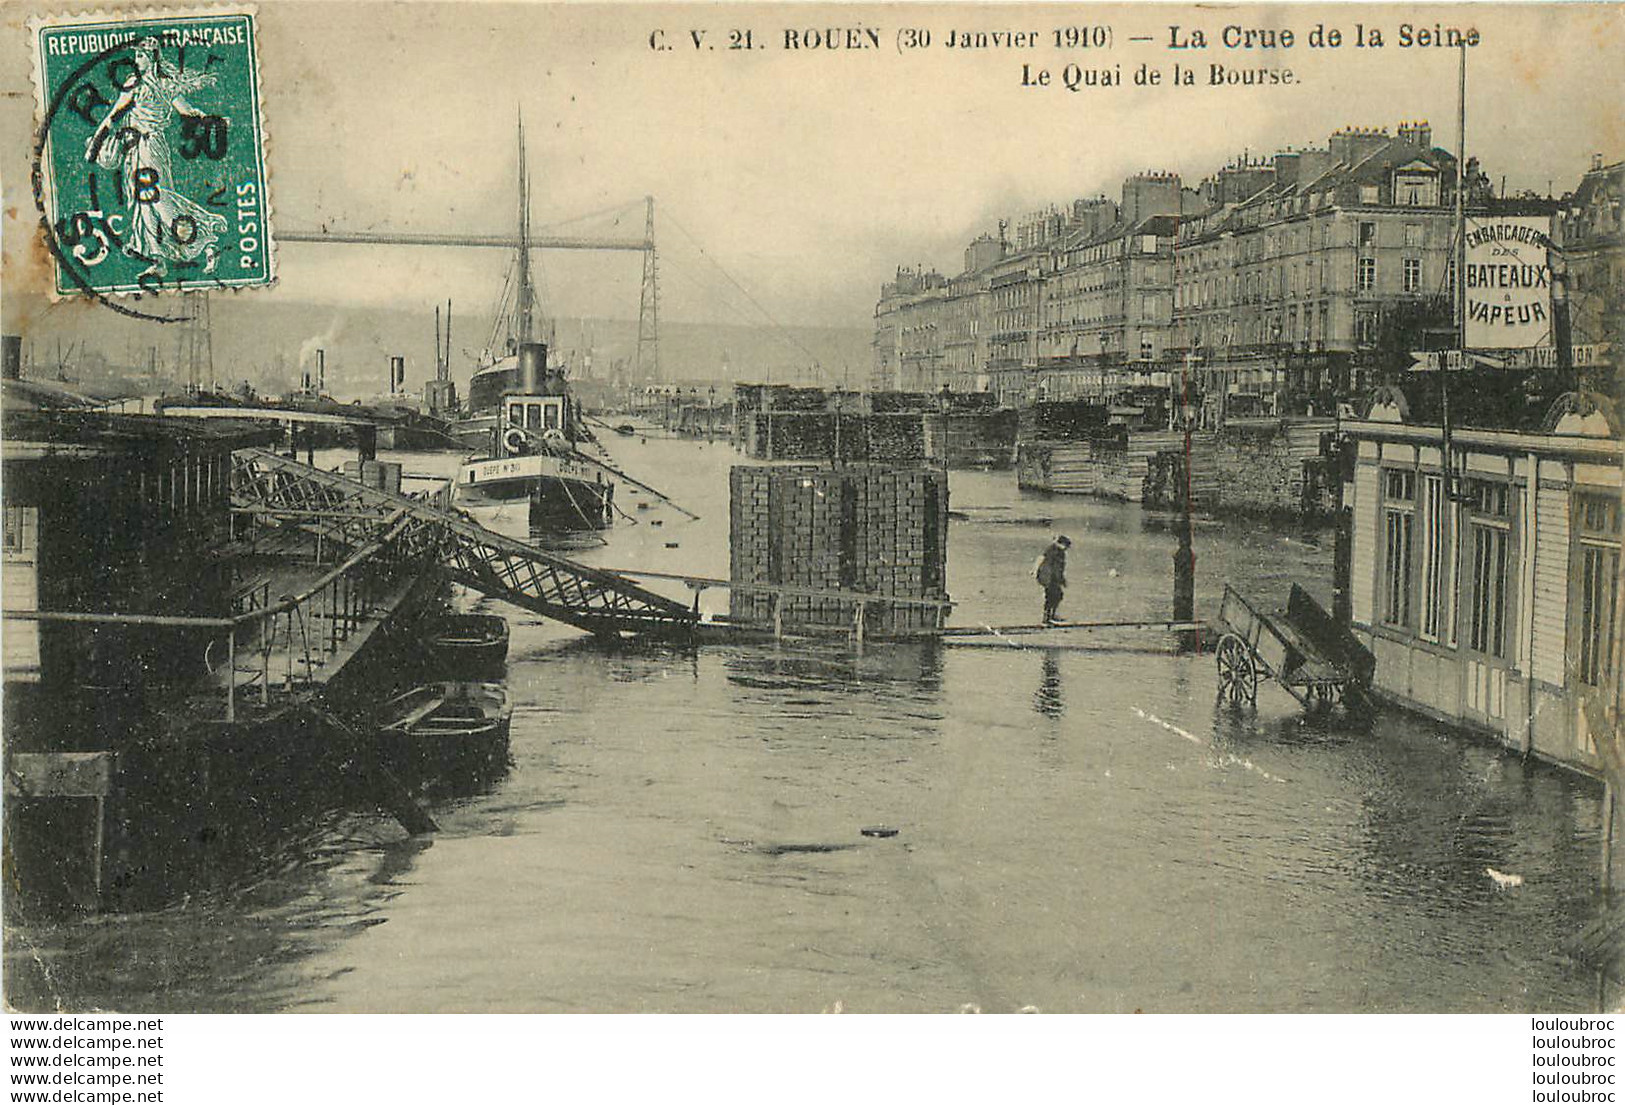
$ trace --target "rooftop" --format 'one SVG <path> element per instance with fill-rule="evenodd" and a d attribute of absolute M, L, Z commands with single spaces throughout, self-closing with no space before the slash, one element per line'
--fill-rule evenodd
<path fill-rule="evenodd" d="M 118 454 L 136 452 L 166 445 L 222 446 L 232 449 L 275 441 L 281 436 L 277 428 L 230 420 L 204 421 L 148 415 L 128 415 L 81 409 L 37 409 L 11 406 L 11 390 L 18 381 L 7 381 L 4 415 L 0 422 L 5 444 L 4 456 L 14 458 L 64 450 L 77 453 Z"/>

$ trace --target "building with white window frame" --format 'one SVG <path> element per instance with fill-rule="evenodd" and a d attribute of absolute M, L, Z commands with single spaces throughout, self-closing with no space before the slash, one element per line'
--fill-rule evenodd
<path fill-rule="evenodd" d="M 1354 454 L 1352 477 L 1344 486 L 1351 547 L 1346 588 L 1351 627 L 1377 660 L 1373 688 L 1380 696 L 1444 721 L 1484 732 L 1522 752 L 1594 774 L 1603 766 L 1593 725 L 1618 713 L 1621 699 L 1621 518 L 1622 444 L 1618 421 L 1604 400 L 1569 394 L 1554 407 L 1540 433 L 1461 428 L 1450 435 L 1448 472 L 1442 427 L 1373 420 L 1343 423 Z"/>

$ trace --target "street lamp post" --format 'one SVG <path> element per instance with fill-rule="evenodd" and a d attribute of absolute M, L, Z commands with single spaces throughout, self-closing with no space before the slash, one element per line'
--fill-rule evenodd
<path fill-rule="evenodd" d="M 1271 325 L 1272 345 L 1270 365 L 1270 413 L 1275 413 L 1279 405 L 1280 375 L 1280 360 L 1283 355 L 1281 339 L 1283 331 L 1278 317 L 1273 320 Z"/>
<path fill-rule="evenodd" d="M 840 467 L 842 463 L 841 452 L 841 424 L 843 400 L 843 394 L 838 388 L 833 395 L 834 413 L 834 445 L 832 461 L 832 467 Z"/>
<path fill-rule="evenodd" d="M 1196 558 L 1192 542 L 1191 497 L 1190 493 L 1192 456 L 1191 423 L 1188 408 L 1188 373 L 1198 357 L 1194 349 L 1183 358 L 1181 375 L 1182 387 L 1180 420 L 1184 433 L 1184 479 L 1179 491 L 1181 516 L 1178 531 L 1178 546 L 1173 555 L 1173 617 L 1176 622 L 1191 622 L 1194 617 L 1194 575 Z M 1179 635 L 1180 647 L 1187 650 L 1200 646 L 1196 632 L 1182 631 Z"/>
<path fill-rule="evenodd" d="M 1109 392 L 1106 360 L 1109 343 L 1109 334 L 1104 331 L 1100 334 L 1099 340 L 1101 349 L 1099 366 L 1100 374 L 1100 391 L 1103 398 L 1109 398 Z"/>

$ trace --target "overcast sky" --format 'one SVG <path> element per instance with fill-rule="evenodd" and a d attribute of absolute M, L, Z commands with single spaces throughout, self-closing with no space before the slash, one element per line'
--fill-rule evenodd
<path fill-rule="evenodd" d="M 899 264 L 922 262 L 957 272 L 964 241 L 996 220 L 1099 191 L 1115 195 L 1125 173 L 1150 168 L 1178 171 L 1191 184 L 1239 153 L 1318 143 L 1342 125 L 1389 126 L 1421 116 L 1432 121 L 1436 144 L 1455 148 L 1456 52 L 1398 45 L 1401 23 L 1477 28 L 1484 41 L 1469 53 L 1469 151 L 1510 188 L 1572 188 L 1596 151 L 1614 162 L 1625 152 L 1620 6 L 1179 8 L 1171 6 L 750 6 L 301 3 L 267 1 L 257 6 L 275 227 L 494 233 L 511 230 L 515 200 L 515 115 L 526 118 L 538 226 L 630 204 L 618 228 L 601 219 L 572 223 L 570 230 L 641 235 L 643 195 L 656 196 L 664 316 L 688 321 L 763 322 L 764 312 L 782 323 L 868 326 L 879 285 Z M 277 298 L 343 303 L 485 302 L 497 295 L 508 258 L 494 251 L 281 244 Z M 26 156 L 34 109 L 24 20 L 14 4 L 7 11 L 0 67 L 5 266 L 10 287 L 27 286 L 26 240 L 34 219 Z M 638 254 L 546 254 L 548 308 L 558 314 L 636 317 Z M 1071 59 L 1090 67 L 1121 65 L 1125 86 L 1081 91 L 1021 87 L 1022 63 L 1055 72 Z M 1301 84 L 1237 90 L 1205 87 L 1210 64 L 1289 66 Z M 786 29 L 875 28 L 880 50 L 785 50 Z M 1225 24 L 1293 29 L 1298 42 L 1288 50 L 1226 50 L 1215 42 Z M 948 30 L 1036 30 L 1040 43 L 1032 49 L 947 50 Z M 1057 51 L 1051 30 L 1070 19 L 1113 28 L 1110 50 Z M 1168 50 L 1169 24 L 1205 30 L 1209 50 Z M 1306 37 L 1318 21 L 1345 31 L 1344 47 L 1312 49 Z M 900 27 L 929 29 L 933 47 L 907 55 L 896 48 Z M 1131 77 L 1141 61 L 1164 70 L 1164 88 L 1135 88 Z M 1356 22 L 1384 31 L 1381 50 L 1349 45 Z M 1198 88 L 1166 88 L 1175 61 L 1198 70 Z M 753 51 L 726 51 L 729 29 L 751 30 Z M 704 29 L 707 49 L 695 50 L 690 31 Z M 650 50 L 656 29 L 670 50 Z"/>

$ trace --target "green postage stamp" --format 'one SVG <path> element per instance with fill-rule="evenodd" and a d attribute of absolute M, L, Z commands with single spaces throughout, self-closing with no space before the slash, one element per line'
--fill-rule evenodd
<path fill-rule="evenodd" d="M 149 9 L 128 14 L 41 20 L 34 25 L 35 73 L 41 124 L 34 151 L 34 191 L 55 265 L 55 290 L 61 295 L 153 294 L 269 284 L 275 279 L 253 14 L 216 11 L 166 13 Z"/>

